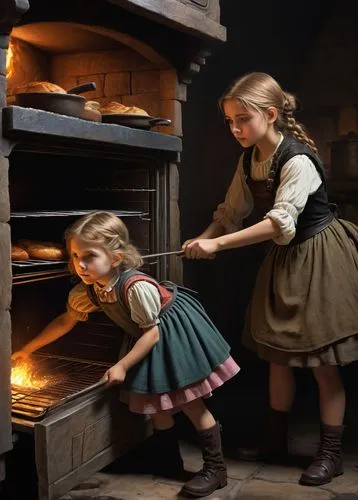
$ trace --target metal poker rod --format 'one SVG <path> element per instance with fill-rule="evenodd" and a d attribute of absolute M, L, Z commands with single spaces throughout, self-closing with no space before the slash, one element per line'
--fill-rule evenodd
<path fill-rule="evenodd" d="M 153 258 L 162 256 L 175 255 L 179 255 L 177 256 L 184 254 L 184 251 L 182 250 L 178 250 L 176 251 L 172 251 L 159 253 L 144 255 L 142 255 L 143 260 L 144 259 L 149 258 Z"/>

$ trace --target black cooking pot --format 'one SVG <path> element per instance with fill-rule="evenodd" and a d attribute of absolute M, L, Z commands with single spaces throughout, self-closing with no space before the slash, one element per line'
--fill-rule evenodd
<path fill-rule="evenodd" d="M 358 135 L 354 132 L 349 132 L 348 134 L 340 137 L 339 140 L 331 142 L 331 178 L 337 180 L 358 179 Z"/>
<path fill-rule="evenodd" d="M 15 94 L 15 104 L 22 107 L 27 107 L 75 117 L 82 117 L 84 113 L 86 98 L 77 94 L 88 92 L 96 89 L 96 85 L 93 81 L 70 89 L 66 93 L 50 92 L 26 92 Z"/>

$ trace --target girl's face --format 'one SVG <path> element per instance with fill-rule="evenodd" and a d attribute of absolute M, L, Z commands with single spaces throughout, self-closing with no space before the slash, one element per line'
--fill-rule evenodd
<path fill-rule="evenodd" d="M 91 284 L 98 282 L 101 284 L 106 284 L 113 277 L 115 269 L 121 261 L 120 255 L 114 256 L 110 254 L 97 244 L 84 241 L 78 237 L 74 237 L 70 243 L 70 257 L 76 272 L 85 284 Z"/>
<path fill-rule="evenodd" d="M 248 109 L 242 106 L 240 102 L 234 99 L 224 100 L 223 106 L 224 112 L 232 133 L 241 146 L 245 148 L 252 146 L 260 142 L 265 137 L 271 122 L 270 116 L 265 113 L 261 113 L 251 108 Z"/>

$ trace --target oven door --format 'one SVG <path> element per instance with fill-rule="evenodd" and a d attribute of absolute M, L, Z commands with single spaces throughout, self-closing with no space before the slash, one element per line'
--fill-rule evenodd
<path fill-rule="evenodd" d="M 34 425 L 35 452 L 39 486 L 39 500 L 53 500 L 58 498 L 92 474 L 96 473 L 115 459 L 138 444 L 151 433 L 150 419 L 140 415 L 130 413 L 126 405 L 119 402 L 119 387 L 106 388 L 102 385 L 94 389 L 91 395 L 87 394 L 75 399 L 75 404 L 70 402 L 64 405 L 51 415 Z"/>

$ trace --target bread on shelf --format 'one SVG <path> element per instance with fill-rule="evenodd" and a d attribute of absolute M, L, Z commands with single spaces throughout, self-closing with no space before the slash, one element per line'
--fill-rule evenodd
<path fill-rule="evenodd" d="M 38 92 L 51 93 L 55 92 L 56 93 L 66 94 L 66 92 L 63 88 L 56 84 L 50 82 L 42 81 L 29 82 L 22 84 L 16 87 L 13 92 L 14 94 L 23 93 L 29 93 Z"/>
<path fill-rule="evenodd" d="M 149 116 L 149 114 L 144 110 L 135 106 L 127 106 L 115 101 L 111 101 L 102 105 L 100 110 L 102 114 L 125 114 L 143 116 Z"/>

